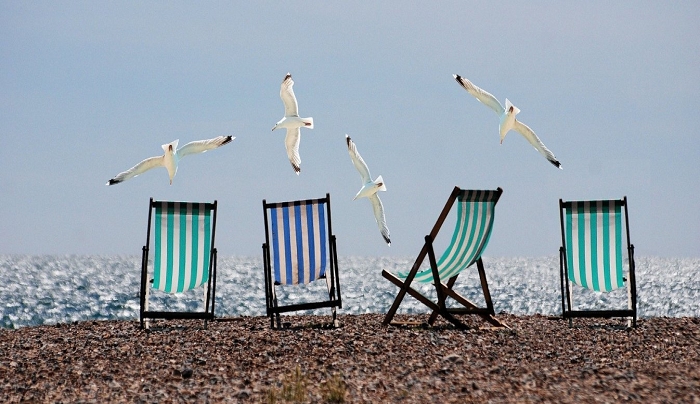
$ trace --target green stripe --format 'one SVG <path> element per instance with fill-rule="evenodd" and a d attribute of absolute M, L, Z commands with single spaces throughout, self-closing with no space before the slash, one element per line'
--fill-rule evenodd
<path fill-rule="evenodd" d="M 616 273 L 618 282 L 618 286 L 623 284 L 623 262 L 622 225 L 621 208 L 621 204 L 616 201 L 615 204 L 615 247 L 617 252 L 616 257 Z"/>
<path fill-rule="evenodd" d="M 172 290 L 172 278 L 171 274 L 173 269 L 174 257 L 173 253 L 174 243 L 174 203 L 168 201 L 167 206 L 167 228 L 166 232 L 167 236 L 167 254 L 166 275 L 167 273 L 166 281 L 165 290 L 169 292 Z"/>
<path fill-rule="evenodd" d="M 575 281 L 574 274 L 574 267 L 573 250 L 572 246 L 573 242 L 573 222 L 572 218 L 573 214 L 571 205 L 565 207 L 565 233 L 566 231 L 565 239 L 567 244 L 566 249 L 566 255 L 568 271 L 568 276 L 570 281 Z"/>
<path fill-rule="evenodd" d="M 178 293 L 184 291 L 184 281 L 187 268 L 186 256 L 187 242 L 187 221 L 188 217 L 187 212 L 187 203 L 183 203 L 178 205 L 178 209 L 176 210 L 179 220 L 179 235 L 178 258 L 179 256 L 178 265 L 178 277 L 177 288 L 176 290 Z"/>

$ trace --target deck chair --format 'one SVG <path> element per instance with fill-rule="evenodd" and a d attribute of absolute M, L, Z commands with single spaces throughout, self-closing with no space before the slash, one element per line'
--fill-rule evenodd
<path fill-rule="evenodd" d="M 465 190 L 455 187 L 429 235 L 425 236 L 425 242 L 410 272 L 393 274 L 383 269 L 382 275 L 401 289 L 384 319 L 384 325 L 401 324 L 392 320 L 406 293 L 412 296 L 432 310 L 428 323 L 433 324 L 438 314 L 459 328 L 467 327 L 454 314 L 477 314 L 493 325 L 499 327 L 508 327 L 496 319 L 481 256 L 490 239 L 494 217 L 494 208 L 502 193 L 502 189 L 481 191 Z M 478 270 L 486 307 L 479 307 L 452 289 L 460 273 L 476 263 Z M 457 205 L 456 225 L 450 244 L 440 258 L 436 260 L 433 243 L 454 204 Z M 437 303 L 410 286 L 412 282 L 433 283 L 437 294 Z M 462 307 L 450 308 L 446 307 L 447 296 L 456 301 Z M 419 269 L 427 255 L 430 267 L 426 269 Z"/>
<path fill-rule="evenodd" d="M 281 328 L 280 313 L 331 307 L 333 326 L 338 326 L 336 308 L 342 308 L 336 250 L 336 239 L 332 232 L 331 217 L 330 195 L 326 194 L 325 198 L 275 203 L 269 203 L 263 199 L 263 207 L 265 227 L 265 242 L 262 246 L 265 278 L 266 308 L 272 328 Z M 291 285 L 307 284 L 324 279 L 327 287 L 327 299 L 313 302 L 292 303 L 288 302 L 284 305 L 279 303 L 277 287 L 295 287 Z"/>
<path fill-rule="evenodd" d="M 149 205 L 148 231 L 146 244 L 142 250 L 142 262 L 140 300 L 140 320 L 142 328 L 148 328 L 148 319 L 201 319 L 206 321 L 214 319 L 214 309 L 216 282 L 217 251 L 214 244 L 216 223 L 217 201 L 210 203 L 202 203 L 155 201 L 151 197 Z M 202 300 L 202 309 L 197 311 L 152 311 L 149 307 L 150 292 L 163 294 L 162 305 L 169 306 L 168 301 L 173 299 L 170 294 L 182 293 L 203 285 Z M 154 250 L 152 260 L 149 260 L 152 228 Z M 152 271 L 148 266 L 152 261 Z"/>
<path fill-rule="evenodd" d="M 562 238 L 562 245 L 560 249 L 560 267 L 562 310 L 562 318 L 568 318 L 570 325 L 573 317 L 626 317 L 631 319 L 631 325 L 636 326 L 637 311 L 636 304 L 636 287 L 634 253 L 634 247 L 630 242 L 627 206 L 627 197 L 619 200 L 579 201 L 559 201 Z M 628 293 L 628 308 L 624 309 L 575 310 L 573 302 L 573 284 L 597 292 L 607 292 L 626 286 Z M 625 272 L 623 234 L 626 233 L 626 245 L 628 257 L 627 270 Z M 624 207 L 624 223 L 622 216 Z"/>

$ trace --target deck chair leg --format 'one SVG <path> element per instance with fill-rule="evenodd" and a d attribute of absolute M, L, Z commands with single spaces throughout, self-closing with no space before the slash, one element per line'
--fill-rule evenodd
<path fill-rule="evenodd" d="M 495 313 L 487 281 L 484 267 L 483 262 L 481 257 L 476 262 L 479 273 L 482 289 L 484 296 L 486 307 L 493 317 Z"/>
<path fill-rule="evenodd" d="M 440 313 L 439 312 L 434 310 L 431 314 L 428 320 L 428 324 L 432 325 L 437 318 Z M 456 275 L 448 280 L 446 287 L 451 290 L 453 286 L 456 281 L 457 277 Z"/>

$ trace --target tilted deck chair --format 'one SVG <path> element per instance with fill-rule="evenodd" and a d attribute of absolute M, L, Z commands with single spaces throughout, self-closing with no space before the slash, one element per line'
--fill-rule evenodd
<path fill-rule="evenodd" d="M 325 198 L 275 203 L 269 203 L 263 199 L 263 207 L 265 227 L 265 242 L 262 247 L 265 278 L 266 308 L 271 321 L 271 327 L 275 329 L 275 319 L 277 324 L 277 328 L 281 328 L 280 313 L 330 307 L 332 312 L 333 325 L 337 326 L 336 308 L 342 308 L 337 262 L 336 239 L 332 232 L 331 221 L 330 195 L 326 194 Z M 291 285 L 307 284 L 320 279 L 324 279 L 327 287 L 327 299 L 314 302 L 280 304 L 276 288 Z"/>
<path fill-rule="evenodd" d="M 579 201 L 559 201 L 562 238 L 562 247 L 560 247 L 560 272 L 561 282 L 562 316 L 569 319 L 570 324 L 573 317 L 630 317 L 632 326 L 636 326 L 637 315 L 634 246 L 630 243 L 627 198 L 619 200 Z M 587 289 L 599 292 L 608 292 L 625 286 L 627 280 L 628 308 L 619 310 L 574 310 L 573 305 L 573 290 L 572 283 Z M 623 233 L 626 233 L 626 245 L 628 257 L 627 279 L 625 275 Z M 622 216 L 624 207 L 624 223 Z"/>
<path fill-rule="evenodd" d="M 458 314 L 477 314 L 493 325 L 500 327 L 507 327 L 503 323 L 496 319 L 481 256 L 490 238 L 494 217 L 494 208 L 502 193 L 502 189 L 481 191 L 465 190 L 455 187 L 448 199 L 430 234 L 425 237 L 425 243 L 410 271 L 396 275 L 383 270 L 382 275 L 401 289 L 384 319 L 384 325 L 395 324 L 392 320 L 406 293 L 412 296 L 432 310 L 428 323 L 432 324 L 439 315 L 460 328 L 465 328 L 464 324 L 453 315 Z M 479 307 L 453 290 L 458 275 L 475 263 L 477 265 L 486 307 Z M 450 243 L 439 260 L 436 260 L 433 243 L 454 203 L 458 207 L 455 229 Z M 437 303 L 411 287 L 412 282 L 433 283 L 437 294 Z M 463 307 L 453 308 L 445 307 L 447 296 L 453 299 Z M 431 268 L 420 269 L 427 254 Z"/>
<path fill-rule="evenodd" d="M 141 328 L 148 327 L 148 319 L 201 319 L 206 321 L 214 319 L 214 303 L 215 299 L 217 251 L 214 244 L 216 223 L 217 201 L 206 203 L 155 201 L 151 198 L 149 204 L 148 232 L 146 245 L 142 248 L 142 265 L 140 299 L 140 316 Z M 153 311 L 149 309 L 150 288 L 169 294 L 181 293 L 204 285 L 203 292 L 202 311 Z M 151 235 L 153 228 L 153 245 L 152 272 L 148 269 Z M 164 295 L 165 306 L 169 299 Z"/>

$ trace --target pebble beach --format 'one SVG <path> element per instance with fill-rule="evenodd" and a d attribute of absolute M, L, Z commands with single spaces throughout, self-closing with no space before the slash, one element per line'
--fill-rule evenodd
<path fill-rule="evenodd" d="M 531 402 L 582 403 L 595 402 L 700 402 L 700 318 L 654 318 L 639 319 L 637 328 L 630 329 L 622 319 L 576 319 L 572 326 L 557 317 L 537 315 L 518 316 L 500 313 L 497 317 L 511 329 L 494 328 L 477 317 L 465 319 L 470 328 L 462 331 L 439 319 L 432 327 L 424 323 L 428 315 L 400 315 L 395 318 L 415 325 L 383 326 L 381 314 L 339 315 L 340 328 L 329 327 L 330 316 L 284 316 L 288 329 L 272 330 L 266 317 L 243 317 L 205 323 L 198 321 L 168 321 L 147 332 L 140 329 L 138 321 L 91 321 L 0 330 L 0 402 L 92 402 L 96 403 L 229 402 L 385 403 L 470 402 L 516 403 Z"/>

